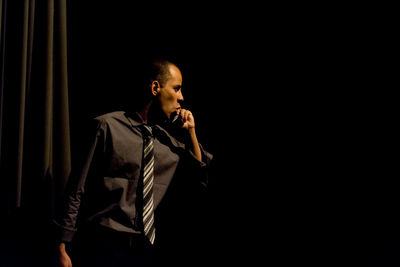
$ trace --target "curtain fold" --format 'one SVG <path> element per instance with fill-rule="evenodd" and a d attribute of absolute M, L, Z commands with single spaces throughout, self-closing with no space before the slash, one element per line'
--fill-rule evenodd
<path fill-rule="evenodd" d="M 21 202 L 21 190 L 22 180 L 23 158 L 24 139 L 25 117 L 26 95 L 26 77 L 29 70 L 27 69 L 28 47 L 29 12 L 29 0 L 24 0 L 23 15 L 22 37 L 21 50 L 21 55 L 20 78 L 20 85 L 18 105 L 19 107 L 18 130 L 17 133 L 18 138 L 17 145 L 17 157 L 16 180 L 16 206 L 20 208 Z"/>
<path fill-rule="evenodd" d="M 3 191 L 7 197 L 7 210 L 12 212 L 16 209 L 26 210 L 28 214 L 38 212 L 51 219 L 57 201 L 63 190 L 68 179 L 71 167 L 68 86 L 67 51 L 67 0 L 57 0 L 37 1 L 33 0 L 13 1 L 6 6 L 6 0 L 0 0 L 1 18 L 1 56 L 2 62 L 1 83 L 1 126 L 0 130 L 1 146 L 1 182 L 6 185 Z"/>
<path fill-rule="evenodd" d="M 58 145 L 57 147 L 63 149 L 55 154 L 59 156 L 57 160 L 58 163 L 55 174 L 59 179 L 58 188 L 57 192 L 62 192 L 66 185 L 71 169 L 71 151 L 70 132 L 69 107 L 68 84 L 68 73 L 67 50 L 67 2 L 65 1 L 59 1 L 59 7 L 57 8 L 58 28 L 59 36 L 58 34 L 59 44 L 58 55 L 59 61 L 57 65 L 59 68 L 59 80 L 58 78 L 59 88 L 57 98 L 57 109 L 56 114 L 58 114 L 56 120 L 58 124 L 55 128 L 58 129 L 56 137 L 59 138 Z"/>
<path fill-rule="evenodd" d="M 68 16 L 68 0 L 0 0 L 0 148 L 0 213 L 6 217 L 0 221 L 0 266 L 11 266 L 40 266 L 51 266 L 52 252 L 52 219 L 71 171 L 70 130 L 67 46 Z"/>
<path fill-rule="evenodd" d="M 2 139 L 3 117 L 3 107 L 4 89 L 3 91 L 4 85 L 4 70 L 5 56 L 4 58 L 5 52 L 5 44 L 4 46 L 5 38 L 5 20 L 6 18 L 5 13 L 7 2 L 7 0 L 0 0 L 0 161 L 1 163 L 2 155 Z M 4 16 L 3 14 L 4 11 Z"/>
<path fill-rule="evenodd" d="M 53 132 L 52 121 L 53 123 L 53 85 L 54 75 L 53 71 L 54 35 L 54 1 L 50 0 L 48 3 L 47 12 L 46 47 L 46 51 L 45 55 L 46 59 L 45 70 L 46 75 L 45 79 L 44 114 L 44 132 L 43 145 L 42 152 L 43 150 L 42 175 L 44 177 L 48 176 L 51 177 L 53 173 L 52 168 L 52 154 Z"/>

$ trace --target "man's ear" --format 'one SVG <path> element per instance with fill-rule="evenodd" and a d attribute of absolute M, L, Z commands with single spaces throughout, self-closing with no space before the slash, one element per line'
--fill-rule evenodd
<path fill-rule="evenodd" d="M 160 90 L 161 87 L 159 82 L 157 80 L 153 80 L 155 81 L 152 81 L 151 85 L 151 89 L 152 95 L 156 96 Z"/>

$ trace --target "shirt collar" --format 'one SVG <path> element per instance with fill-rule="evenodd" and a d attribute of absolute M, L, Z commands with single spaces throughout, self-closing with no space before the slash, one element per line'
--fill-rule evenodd
<path fill-rule="evenodd" d="M 166 138 L 165 141 L 166 142 L 175 147 L 181 149 L 185 150 L 185 145 L 169 134 L 162 126 L 158 125 L 154 125 L 153 130 L 153 134 L 159 138 Z M 145 124 L 138 112 L 126 112 L 125 115 L 129 121 L 133 128 L 134 127 L 139 127 Z"/>
<path fill-rule="evenodd" d="M 139 112 L 134 112 L 128 111 L 124 113 L 126 114 L 125 115 L 131 124 L 132 126 L 136 127 L 141 126 L 145 124 L 151 126 L 159 125 L 163 128 L 165 128 L 165 126 L 168 126 L 168 119 L 166 119 L 162 122 L 154 124 L 146 124 L 143 120 L 139 114 Z"/>
<path fill-rule="evenodd" d="M 136 127 L 141 126 L 145 124 L 138 112 L 126 112 L 125 115 L 133 127 Z"/>

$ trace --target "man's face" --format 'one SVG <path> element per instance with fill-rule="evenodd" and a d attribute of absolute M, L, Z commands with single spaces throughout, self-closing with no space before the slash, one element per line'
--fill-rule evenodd
<path fill-rule="evenodd" d="M 169 68 L 170 72 L 170 76 L 168 80 L 160 87 L 160 91 L 157 95 L 162 110 L 169 119 L 172 112 L 178 111 L 181 107 L 180 102 L 184 100 L 181 89 L 182 87 L 182 76 L 180 71 L 175 65 L 170 65 Z"/>

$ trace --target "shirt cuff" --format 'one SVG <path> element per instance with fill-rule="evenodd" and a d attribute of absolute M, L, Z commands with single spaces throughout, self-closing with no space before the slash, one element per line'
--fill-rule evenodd
<path fill-rule="evenodd" d="M 56 242 L 60 243 L 61 242 L 67 243 L 71 242 L 76 232 L 76 229 L 72 229 L 66 228 L 60 225 L 57 221 L 53 221 L 56 227 L 56 234 L 55 239 L 56 237 Z"/>
<path fill-rule="evenodd" d="M 213 156 L 213 155 L 203 149 L 203 147 L 199 144 L 201 152 L 202 159 L 200 162 L 197 158 L 191 149 L 187 149 L 187 151 L 189 154 L 192 160 L 193 164 L 197 165 L 202 168 L 205 168 L 209 166 L 212 160 Z"/>

